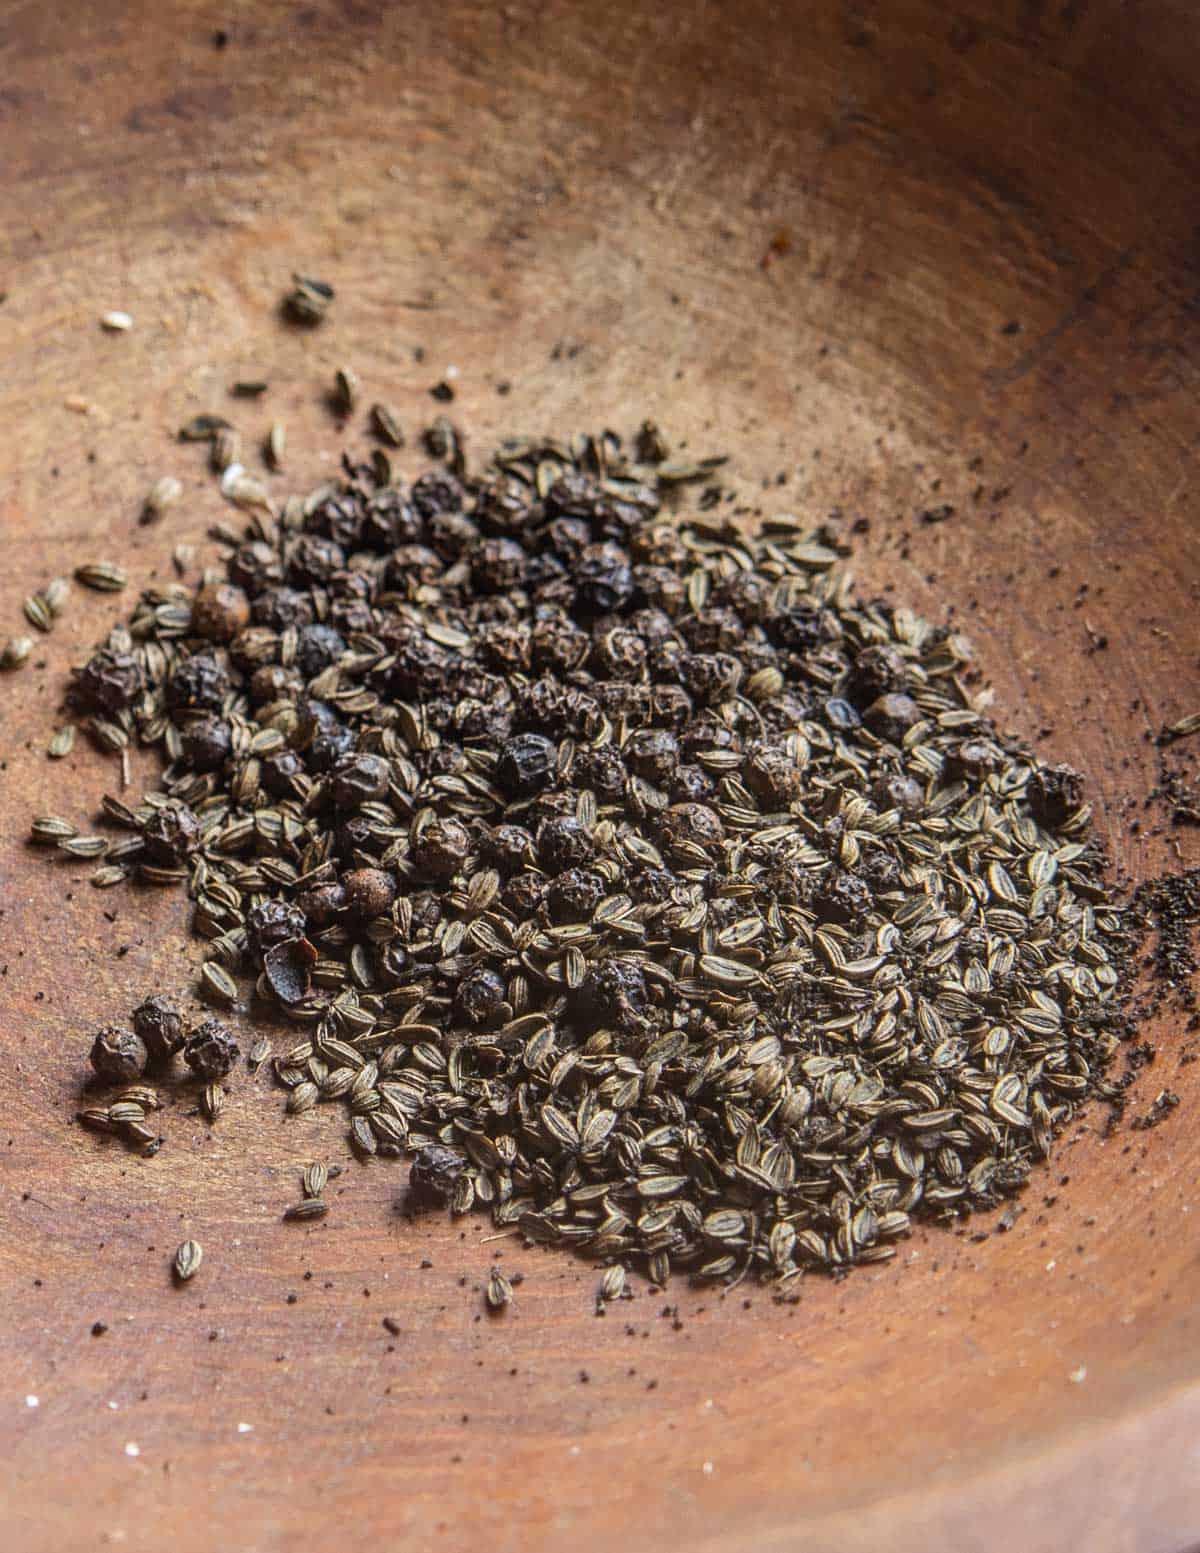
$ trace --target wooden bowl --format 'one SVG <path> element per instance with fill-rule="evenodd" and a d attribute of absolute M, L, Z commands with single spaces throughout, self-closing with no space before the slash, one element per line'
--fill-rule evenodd
<path fill-rule="evenodd" d="M 254 437 L 276 416 L 290 427 L 284 491 L 328 472 L 341 439 L 321 396 L 337 364 L 351 363 L 415 435 L 445 378 L 475 449 L 510 429 L 631 428 L 649 414 L 695 451 L 733 451 L 743 488 L 766 509 L 867 518 L 859 576 L 972 633 L 1008 723 L 1086 770 L 1116 865 L 1136 879 L 1195 855 L 1194 832 L 1160 833 L 1150 731 L 1196 707 L 1199 32 L 1193 8 L 1175 2 L 738 4 L 449 3 L 9 3 L 0 13 L 2 416 L 3 619 L 18 631 L 24 594 L 84 558 L 128 558 L 133 586 L 171 577 L 170 551 L 226 514 L 197 453 L 172 439 L 188 414 L 224 410 Z M 914 1236 L 895 1263 L 836 1284 L 807 1280 L 794 1306 L 758 1288 L 637 1298 L 597 1320 L 593 1271 L 489 1231 L 396 1215 L 401 1170 L 348 1167 L 322 1226 L 280 1224 L 303 1161 L 346 1159 L 340 1116 L 283 1122 L 264 1077 L 240 1079 L 215 1129 L 176 1105 L 161 1155 L 145 1162 L 71 1127 L 88 1033 L 155 987 L 186 988 L 197 956 L 175 893 L 92 892 L 85 867 L 49 866 L 22 843 L 33 810 L 87 816 L 117 775 L 84 747 L 56 766 L 43 755 L 66 669 L 119 616 L 122 601 L 80 593 L 29 669 L 4 681 L 0 954 L 4 995 L 1 1496 L 11 1549 L 297 1550 L 341 1541 L 359 1548 L 1033 1549 L 1170 1550 L 1199 1534 L 1195 1067 L 1181 1067 L 1182 1019 L 1146 1030 L 1160 1050 L 1133 1110 L 1169 1086 L 1184 1105 L 1161 1130 L 1105 1133 L 1097 1110 L 1065 1140 L 1006 1235 L 992 1220 Z M 287 329 L 276 310 L 293 268 L 330 279 L 339 295 L 319 330 Z M 526 1278 L 507 1317 L 483 1319 L 478 1288 L 493 1260 Z M 186 497 L 158 527 L 136 525 L 142 495 L 165 472 L 183 478 Z M 207 1250 L 199 1277 L 172 1288 L 168 1257 L 187 1234 Z M 269 379 L 264 401 L 231 400 L 231 381 Z M 98 327 L 109 308 L 134 315 L 124 335 Z"/>

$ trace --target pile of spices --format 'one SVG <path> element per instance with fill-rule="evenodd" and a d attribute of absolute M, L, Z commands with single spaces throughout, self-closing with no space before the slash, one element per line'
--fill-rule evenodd
<path fill-rule="evenodd" d="M 852 591 L 831 526 L 768 518 L 755 536 L 702 501 L 670 512 L 673 489 L 716 463 L 672 464 L 658 429 L 647 424 L 628 451 L 616 435 L 504 443 L 481 476 L 467 476 L 455 428 L 441 420 L 424 442 L 443 462 L 404 485 L 382 458 L 277 509 L 259 483 L 228 466 L 221 486 L 250 516 L 197 589 L 158 585 L 74 676 L 69 696 L 81 725 L 112 751 L 133 740 L 162 752 L 162 786 L 131 806 L 107 797 L 103 817 L 127 833 L 113 845 L 47 816 L 36 839 L 146 882 L 186 887 L 207 952 L 202 995 L 227 1006 L 250 977 L 256 998 L 298 1025 L 296 1044 L 270 1057 L 292 1115 L 331 1101 L 346 1107 L 352 1148 L 363 1156 L 413 1156 L 410 1193 L 616 1265 L 724 1281 L 751 1271 L 776 1280 L 888 1258 L 916 1214 L 946 1221 L 1013 1195 L 1102 1077 L 1119 1042 L 1128 942 L 1108 896 L 1078 774 L 1044 764 L 990 722 L 966 638 Z M 173 1009 L 142 1009 L 134 1030 L 101 1032 L 97 1070 L 128 1085 L 185 1040 Z M 228 1075 L 238 1048 L 218 1019 L 186 1038 L 186 1060 L 210 1084 Z M 325 1214 L 324 1172 L 312 1171 L 289 1220 Z M 124 574 L 106 563 L 79 572 L 89 586 L 117 586 Z M 372 406 L 375 432 L 399 446 L 394 416 Z M 229 428 L 202 416 L 184 434 L 213 440 Z M 494 1271 L 486 1300 L 500 1310 L 512 1287 Z M 349 414 L 358 383 L 343 373 L 337 397 Z M 625 1289 L 617 1272 L 601 1284 L 602 1304 Z M 124 1108 L 104 1125 L 148 1128 Z M 325 293 L 296 282 L 314 315 Z"/>

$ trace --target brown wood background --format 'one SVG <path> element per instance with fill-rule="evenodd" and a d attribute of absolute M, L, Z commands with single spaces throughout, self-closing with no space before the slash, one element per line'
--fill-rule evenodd
<path fill-rule="evenodd" d="M 0 2 L 0 623 L 18 631 L 23 595 L 84 555 L 129 558 L 136 585 L 169 574 L 170 547 L 225 514 L 197 453 L 171 440 L 187 414 L 224 410 L 255 436 L 278 414 L 291 429 L 285 489 L 320 476 L 338 442 L 319 393 L 343 360 L 414 429 L 435 409 L 427 389 L 457 365 L 457 414 L 478 449 L 503 430 L 633 426 L 648 412 L 698 451 L 736 449 L 738 477 L 771 508 L 870 517 L 858 573 L 938 615 L 955 599 L 1013 725 L 1089 771 L 1115 858 L 1135 878 L 1175 861 L 1165 839 L 1129 829 L 1155 774 L 1145 731 L 1200 704 L 1196 501 L 1200 303 L 1200 23 L 1184 0 L 817 4 L 380 2 Z M 321 1227 L 279 1224 L 305 1160 L 345 1160 L 339 1112 L 284 1124 L 263 1078 L 241 1077 L 215 1130 L 178 1105 L 166 1114 L 167 1147 L 147 1163 L 69 1127 L 88 1033 L 157 986 L 183 990 L 196 955 L 176 896 L 90 891 L 86 867 L 48 866 L 22 843 L 31 811 L 87 816 L 116 773 L 83 745 L 61 766 L 43 756 L 66 669 L 117 616 L 121 602 L 82 595 L 24 673 L 0 683 L 6 761 L 0 767 L 0 1518 L 14 1550 L 366 1547 L 808 1549 L 1180 1549 L 1200 1533 L 1196 1067 L 1178 1070 L 1179 1021 L 1164 1021 L 1141 1100 L 1170 1085 L 1185 1105 L 1161 1130 L 1102 1139 L 1094 1116 L 1068 1140 L 1007 1236 L 919 1234 L 894 1264 L 835 1285 L 806 1282 L 798 1306 L 672 1289 L 678 1324 L 647 1294 L 596 1320 L 590 1270 L 468 1227 L 398 1217 L 396 1167 L 350 1168 Z M 293 267 L 328 277 L 340 295 L 317 333 L 284 330 L 274 310 Z M 528 1276 L 503 1321 L 480 1320 L 477 1288 L 492 1260 Z M 135 527 L 140 497 L 166 471 L 183 478 L 187 497 L 160 528 Z M 204 1242 L 205 1268 L 186 1290 L 169 1286 L 167 1257 L 187 1233 Z M 257 407 L 227 399 L 234 377 L 263 375 L 273 386 Z M 136 316 L 126 337 L 98 329 L 107 308 Z M 930 528 L 916 514 L 946 500 L 956 517 Z M 791 250 L 761 264 L 780 231 Z"/>

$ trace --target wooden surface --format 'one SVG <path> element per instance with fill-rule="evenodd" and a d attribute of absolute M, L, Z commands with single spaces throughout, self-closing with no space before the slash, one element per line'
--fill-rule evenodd
<path fill-rule="evenodd" d="M 414 428 L 435 409 L 427 389 L 457 366 L 457 414 L 477 448 L 513 426 L 561 431 L 653 416 L 698 451 L 736 449 L 738 477 L 772 508 L 869 516 L 858 574 L 937 614 L 955 598 L 1012 725 L 1088 771 L 1115 858 L 1136 878 L 1175 860 L 1164 840 L 1127 828 L 1155 773 L 1145 730 L 1197 706 L 1197 350 L 1200 25 L 1190 4 L 1098 0 L 818 5 L 612 4 L 147 3 L 0 3 L 0 526 L 0 623 L 18 631 L 24 593 L 85 555 L 129 558 L 136 585 L 169 574 L 170 548 L 225 514 L 198 455 L 170 435 L 188 413 L 230 410 L 248 435 L 278 414 L 291 430 L 287 479 L 304 489 L 338 445 L 319 390 L 344 360 Z M 1196 1300 L 1200 1067 L 1177 1069 L 1180 1023 L 1164 1022 L 1141 1104 L 1169 1084 L 1185 1104 L 1163 1128 L 1102 1139 L 1095 1116 L 1067 1140 L 1008 1235 L 918 1234 L 892 1264 L 777 1309 L 760 1289 L 649 1298 L 591 1315 L 592 1270 L 437 1220 L 413 1225 L 393 1211 L 403 1171 L 351 1166 L 321 1227 L 279 1223 L 305 1160 L 345 1161 L 340 1112 L 284 1123 L 264 1081 L 242 1076 L 215 1130 L 177 1106 L 153 1162 L 69 1128 L 88 1032 L 156 987 L 183 988 L 196 957 L 177 896 L 91 892 L 85 867 L 48 866 L 21 842 L 32 810 L 87 816 L 116 773 L 83 745 L 58 767 L 42 754 L 65 672 L 122 606 L 88 596 L 1 693 L 7 760 L 0 772 L 0 1294 L 0 1509 L 6 1549 L 292 1550 L 313 1547 L 654 1549 L 1059 1549 L 1167 1553 L 1200 1537 L 1200 1309 Z M 285 330 L 274 310 L 293 267 L 330 279 L 339 299 L 319 332 Z M 492 1261 L 527 1276 L 504 1320 L 481 1320 L 477 1288 Z M 187 497 L 160 528 L 134 526 L 141 495 L 165 471 L 182 477 Z M 170 1251 L 189 1233 L 205 1244 L 203 1272 L 181 1291 L 165 1275 Z M 237 376 L 271 379 L 259 406 L 228 400 Z M 128 336 L 100 332 L 108 308 L 135 315 Z M 954 519 L 929 527 L 916 514 L 949 500 Z"/>

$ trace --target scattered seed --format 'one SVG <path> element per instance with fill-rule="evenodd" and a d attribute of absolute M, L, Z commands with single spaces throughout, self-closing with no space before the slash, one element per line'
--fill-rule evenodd
<path fill-rule="evenodd" d="M 101 561 L 82 564 L 75 569 L 74 575 L 76 580 L 83 585 L 96 591 L 111 592 L 120 591 L 127 585 L 128 577 L 124 569 L 112 562 Z"/>
<path fill-rule="evenodd" d="M 190 1280 L 199 1271 L 203 1258 L 203 1249 L 199 1242 L 190 1239 L 183 1242 L 175 1253 L 172 1266 L 175 1278 L 181 1283 Z"/>

